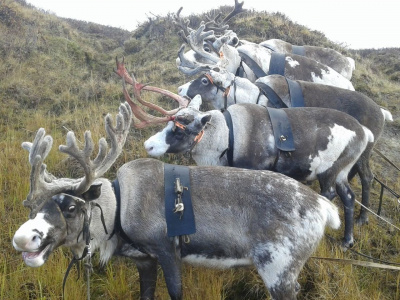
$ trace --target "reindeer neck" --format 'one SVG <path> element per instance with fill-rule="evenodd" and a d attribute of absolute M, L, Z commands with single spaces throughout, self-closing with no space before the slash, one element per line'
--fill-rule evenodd
<path fill-rule="evenodd" d="M 225 157 L 220 158 L 223 153 L 228 147 L 229 130 L 226 124 L 225 119 L 222 113 L 218 110 L 213 110 L 209 112 L 212 116 L 210 123 L 206 125 L 204 135 L 200 143 L 197 144 L 194 148 L 192 152 L 192 156 L 195 161 L 197 165 L 227 165 Z"/>

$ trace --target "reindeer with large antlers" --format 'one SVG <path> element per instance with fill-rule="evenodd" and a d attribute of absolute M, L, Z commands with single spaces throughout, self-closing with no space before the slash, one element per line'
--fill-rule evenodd
<path fill-rule="evenodd" d="M 282 75 L 293 80 L 300 80 L 314 82 L 354 90 L 352 83 L 346 78 L 331 68 L 312 59 L 304 56 L 293 54 L 284 54 L 278 55 L 271 50 L 258 44 L 247 43 L 235 48 L 229 45 L 223 38 L 217 40 L 219 45 L 214 47 L 219 54 L 218 56 L 212 51 L 206 51 L 203 45 L 205 40 L 213 36 L 213 31 L 205 31 L 205 25 L 201 25 L 196 31 L 192 31 L 187 38 L 189 44 L 193 51 L 190 54 L 184 53 L 184 45 L 180 48 L 176 62 L 180 71 L 186 75 L 191 76 L 201 71 L 218 67 L 222 67 L 232 73 L 248 79 L 253 82 L 262 77 L 275 74 Z"/>
<path fill-rule="evenodd" d="M 182 299 L 181 264 L 185 262 L 223 268 L 254 265 L 257 269 L 273 299 L 295 299 L 299 288 L 297 278 L 308 257 L 312 254 L 324 234 L 325 226 L 337 228 L 341 225 L 337 209 L 331 202 L 295 180 L 278 173 L 221 167 L 187 167 L 190 185 L 184 193 L 190 193 L 197 231 L 191 235 L 189 243 L 181 243 L 179 239 L 167 235 L 165 200 L 165 164 L 159 160 L 149 159 L 138 159 L 127 163 L 120 167 L 115 182 L 101 177 L 113 163 L 120 153 L 126 139 L 132 118 L 129 105 L 121 104 L 116 127 L 112 126 L 110 117 L 106 116 L 106 130 L 111 141 L 111 149 L 107 151 L 106 141 L 102 138 L 99 143 L 99 153 L 93 161 L 90 157 L 94 148 L 90 133 L 85 133 L 85 145 L 81 151 L 72 132 L 67 134 L 67 145 L 59 147 L 61 151 L 75 158 L 83 167 L 86 176 L 80 179 L 56 178 L 48 173 L 44 161 L 51 149 L 53 139 L 40 128 L 33 143 L 23 143 L 23 147 L 29 151 L 29 160 L 32 166 L 30 192 L 24 205 L 31 208 L 30 219 L 17 230 L 13 239 L 14 248 L 21 252 L 26 265 L 38 267 L 45 263 L 55 248 L 62 245 L 70 247 L 76 257 L 81 257 L 88 253 L 85 249 L 100 250 L 100 259 L 104 264 L 114 255 L 121 255 L 133 258 L 139 271 L 141 299 L 154 299 L 157 276 L 157 264 L 161 265 L 171 299 Z"/>
<path fill-rule="evenodd" d="M 229 57 L 232 61 L 235 56 L 236 62 L 231 61 L 229 65 L 230 72 L 235 73 L 254 81 L 260 77 L 260 71 L 265 75 L 278 73 L 271 73 L 275 65 L 284 66 L 285 75 L 292 79 L 319 82 L 354 90 L 350 82 L 354 68 L 354 60 L 343 55 L 332 49 L 313 46 L 295 46 L 281 40 L 273 39 L 257 44 L 244 40 L 240 40 L 232 30 L 228 30 L 227 22 L 236 15 L 244 11 L 242 7 L 244 2 L 240 3 L 235 0 L 235 6 L 231 13 L 220 22 L 217 21 L 221 14 L 208 18 L 208 22 L 202 22 L 197 30 L 190 28 L 188 20 L 184 20 L 180 15 L 182 7 L 176 15 L 176 23 L 181 29 L 179 34 L 192 49 L 184 54 L 184 45 L 180 50 L 176 62 L 180 70 L 186 74 L 190 74 L 192 67 L 196 68 L 202 65 L 215 64 L 218 60 L 222 46 L 226 45 L 235 49 Z M 297 67 L 294 75 L 289 65 L 293 68 L 293 64 Z M 313 72 L 317 78 L 311 78 L 307 73 Z M 302 70 L 303 74 L 299 73 L 298 69 Z"/>

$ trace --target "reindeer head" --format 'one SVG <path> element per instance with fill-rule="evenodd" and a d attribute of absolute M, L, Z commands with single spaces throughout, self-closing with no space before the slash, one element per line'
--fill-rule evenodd
<path fill-rule="evenodd" d="M 196 74 L 209 66 L 210 64 L 214 65 L 219 63 L 220 55 L 223 46 L 229 46 L 234 49 L 239 45 L 239 40 L 237 36 L 232 30 L 228 30 L 227 22 L 232 18 L 243 11 L 243 2 L 239 3 L 238 0 L 235 0 L 235 8 L 220 22 L 221 13 L 209 15 L 207 22 L 202 22 L 197 30 L 190 29 L 188 20 L 184 20 L 180 17 L 181 7 L 175 17 L 175 23 L 183 29 L 179 33 L 183 40 L 192 48 L 188 52 L 184 53 L 184 46 L 181 47 L 178 53 L 178 58 L 176 59 L 176 63 L 180 71 L 185 74 L 190 76 Z M 233 70 L 237 68 L 235 61 L 230 61 L 229 68 Z M 237 51 L 234 55 L 238 56 Z"/>
<path fill-rule="evenodd" d="M 39 129 L 33 142 L 23 142 L 22 147 L 29 151 L 29 161 L 31 165 L 30 184 L 30 191 L 23 204 L 31 209 L 30 219 L 21 226 L 16 232 L 13 239 L 13 244 L 15 249 L 22 252 L 23 258 L 26 264 L 33 267 L 42 266 L 56 247 L 63 245 L 71 247 L 83 241 L 85 234 L 84 222 L 88 221 L 89 205 L 90 201 L 100 198 L 102 190 L 101 176 L 111 167 L 121 152 L 130 128 L 132 114 L 128 103 L 120 104 L 119 113 L 116 119 L 116 126 L 112 126 L 112 117 L 108 114 L 105 118 L 105 128 L 112 147 L 109 150 L 105 138 L 99 139 L 99 152 L 93 161 L 90 157 L 95 149 L 89 130 L 85 134 L 85 144 L 82 150 L 78 148 L 75 136 L 72 131 L 68 132 L 65 145 L 60 146 L 59 150 L 76 159 L 83 168 L 85 175 L 80 179 L 58 178 L 48 173 L 44 161 L 51 149 L 53 140 L 51 136 L 46 135 L 43 128 Z M 101 181 L 95 182 L 98 178 Z"/>
<path fill-rule="evenodd" d="M 188 107 L 180 110 L 175 116 L 174 121 L 170 121 L 164 129 L 148 139 L 144 144 L 145 148 L 149 155 L 156 156 L 160 156 L 166 153 L 182 153 L 191 151 L 196 144 L 200 141 L 204 133 L 205 126 L 211 119 L 211 115 L 207 113 L 203 113 L 198 110 L 201 104 L 201 96 L 196 96 L 190 103 Z"/>

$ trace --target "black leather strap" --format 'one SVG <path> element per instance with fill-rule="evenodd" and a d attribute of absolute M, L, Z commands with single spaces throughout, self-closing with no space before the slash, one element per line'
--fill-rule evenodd
<path fill-rule="evenodd" d="M 286 113 L 284 109 L 277 109 L 268 107 L 267 110 L 269 114 L 271 122 L 277 148 L 283 151 L 294 151 L 295 149 L 294 141 L 293 136 L 291 125 Z"/>
<path fill-rule="evenodd" d="M 268 74 L 264 72 L 260 66 L 250 57 L 246 54 L 241 52 L 239 52 L 239 54 L 242 60 L 253 72 L 257 78 L 263 77 L 268 75 Z"/>
<path fill-rule="evenodd" d="M 292 47 L 292 53 L 297 55 L 304 56 L 305 56 L 305 50 L 304 46 L 300 46 L 294 45 Z"/>
<path fill-rule="evenodd" d="M 271 87 L 266 84 L 262 82 L 258 82 L 258 80 L 255 84 L 260 90 L 268 99 L 268 103 L 269 103 L 275 108 L 287 108 L 287 106 L 279 96 Z"/>
<path fill-rule="evenodd" d="M 269 68 L 268 75 L 272 75 L 276 74 L 284 76 L 285 75 L 286 55 L 286 54 L 276 52 L 272 52 L 271 54 L 271 58 Z"/>
<path fill-rule="evenodd" d="M 289 80 L 291 79 L 286 78 L 287 83 L 289 88 L 289 92 L 291 101 L 291 107 L 304 107 L 305 105 L 303 93 L 302 89 L 300 85 L 297 81 Z"/>
<path fill-rule="evenodd" d="M 228 148 L 226 152 L 227 156 L 228 164 L 229 166 L 233 167 L 233 153 L 234 147 L 233 149 L 234 143 L 234 139 L 233 124 L 231 116 L 228 110 L 225 110 L 223 113 L 224 116 L 229 130 L 229 137 Z"/>
<path fill-rule="evenodd" d="M 167 226 L 167 233 L 169 237 L 194 234 L 196 231 L 195 221 L 191 198 L 190 177 L 190 171 L 189 167 L 185 166 L 168 164 L 164 164 L 164 174 L 165 196 L 165 215 Z M 178 196 L 175 190 L 175 184 L 178 177 L 181 184 L 184 188 L 188 188 L 183 190 L 181 199 L 184 206 L 183 212 L 174 212 L 175 208 L 175 200 Z"/>

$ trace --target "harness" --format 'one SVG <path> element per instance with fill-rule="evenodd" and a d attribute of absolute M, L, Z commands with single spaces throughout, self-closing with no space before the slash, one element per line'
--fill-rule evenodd
<path fill-rule="evenodd" d="M 229 86 L 225 88 L 215 83 L 214 82 L 211 75 L 208 73 L 203 74 L 207 77 L 211 84 L 213 84 L 217 89 L 217 94 L 219 90 L 223 92 L 224 104 L 224 110 L 226 110 L 227 106 L 227 100 L 230 93 L 231 88 L 233 85 L 234 91 L 234 101 L 235 105 L 237 103 L 236 98 L 236 84 L 235 80 L 236 76 L 234 78 L 231 82 Z"/>
<path fill-rule="evenodd" d="M 303 92 L 299 83 L 296 81 L 291 80 L 287 78 L 285 78 L 287 82 L 289 90 L 291 105 L 291 107 L 304 107 L 305 105 L 304 99 Z"/>
<path fill-rule="evenodd" d="M 295 150 L 294 140 L 290 121 L 287 116 L 285 110 L 267 107 L 267 109 L 270 119 L 274 135 L 275 140 L 275 144 L 278 149 L 282 151 L 289 152 Z"/>
<path fill-rule="evenodd" d="M 302 89 L 300 85 L 297 81 L 291 80 L 285 77 L 288 86 L 291 106 L 289 107 L 304 107 L 305 103 Z M 256 82 L 254 83 L 260 90 L 260 92 L 268 98 L 268 102 L 275 108 L 288 108 L 288 107 L 274 90 L 268 85 L 262 82 Z M 257 102 L 258 105 L 258 99 Z"/>
<path fill-rule="evenodd" d="M 167 233 L 169 237 L 184 236 L 184 241 L 189 243 L 190 239 L 187 236 L 196 232 L 195 219 L 191 200 L 190 177 L 190 171 L 189 167 L 185 166 L 168 164 L 164 164 L 165 211 L 165 215 L 167 227 Z"/>
<path fill-rule="evenodd" d="M 251 57 L 244 53 L 239 53 L 240 56 L 242 60 L 253 72 L 257 78 L 263 77 L 268 75 L 272 75 L 276 74 L 284 76 L 285 72 L 286 58 L 286 54 L 275 52 L 271 52 L 271 57 L 270 62 L 269 69 L 268 73 L 264 72 L 264 71 Z"/>
<path fill-rule="evenodd" d="M 89 228 L 92 217 L 91 210 L 92 212 L 92 204 L 93 203 L 89 202 L 89 209 L 83 208 L 82 211 L 84 215 L 84 221 L 81 233 L 78 234 L 77 240 L 79 240 L 80 234 L 82 233 L 83 238 L 85 241 L 85 247 L 81 257 L 77 257 L 76 258 L 74 254 L 73 257 L 67 268 L 66 272 L 63 279 L 62 288 L 62 297 L 64 300 L 64 293 L 66 281 L 68 277 L 70 271 L 75 264 L 77 266 L 78 274 L 78 280 L 80 276 L 79 271 L 78 262 L 86 258 L 85 266 L 87 271 L 87 292 L 88 300 L 90 299 L 90 274 L 93 270 L 91 262 L 91 256 L 92 256 L 90 243 L 91 239 L 90 232 Z M 101 212 L 101 220 L 106 234 L 108 234 L 107 227 L 106 229 L 104 217 L 102 209 L 100 205 L 96 203 L 94 206 L 99 208 Z"/>
<path fill-rule="evenodd" d="M 292 54 L 303 56 L 307 55 L 305 53 L 305 47 L 303 46 L 292 45 Z"/>
<path fill-rule="evenodd" d="M 189 175 L 190 171 L 187 166 L 164 164 L 165 201 L 165 214 L 167 225 L 168 236 L 185 236 L 196 232 L 194 214 L 192 206 L 190 190 L 190 179 Z M 116 213 L 114 230 L 111 236 L 116 234 L 120 237 L 127 243 L 140 251 L 140 250 L 124 231 L 121 224 L 121 200 L 120 187 L 118 179 L 115 179 L 112 184 L 116 198 Z M 184 241 L 188 241 L 187 237 Z"/>
<path fill-rule="evenodd" d="M 192 152 L 193 148 L 200 142 L 204 135 L 204 129 L 203 129 L 199 132 L 194 132 L 187 128 L 187 126 L 179 122 L 175 119 L 173 121 L 175 126 L 183 130 L 184 133 L 188 135 L 195 135 L 195 137 L 192 144 L 190 146 L 190 150 L 187 152 Z"/>
<path fill-rule="evenodd" d="M 221 153 L 220 158 L 222 158 L 225 154 L 227 155 L 228 165 L 228 166 L 233 167 L 233 161 L 234 139 L 233 124 L 232 120 L 231 115 L 228 110 L 224 110 L 223 113 L 223 115 L 225 118 L 226 123 L 228 127 L 229 131 L 228 148 L 224 151 Z"/>

